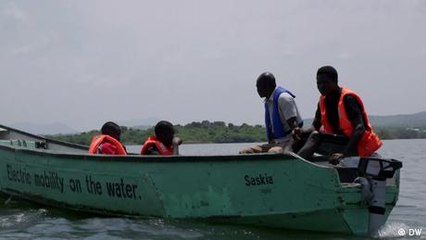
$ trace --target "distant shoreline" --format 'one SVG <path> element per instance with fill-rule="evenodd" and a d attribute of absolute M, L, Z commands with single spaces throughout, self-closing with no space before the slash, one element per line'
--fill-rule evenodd
<path fill-rule="evenodd" d="M 265 129 L 262 125 L 250 125 L 246 124 L 238 125 L 230 124 L 220 121 L 211 122 L 206 121 L 194 122 L 184 125 L 176 125 L 175 128 L 178 136 L 184 140 L 184 143 L 193 144 L 238 143 L 266 142 Z M 392 127 L 383 127 L 379 126 L 374 128 L 375 132 L 379 135 L 381 139 L 421 139 L 426 138 L 426 127 L 422 128 Z M 126 127 L 122 127 L 122 142 L 128 145 L 141 145 L 149 136 L 153 134 L 153 128 L 143 129 L 135 129 Z M 100 133 L 96 130 L 76 134 L 54 135 L 45 135 L 48 137 L 57 140 L 85 145 L 89 145 L 93 136 Z"/>

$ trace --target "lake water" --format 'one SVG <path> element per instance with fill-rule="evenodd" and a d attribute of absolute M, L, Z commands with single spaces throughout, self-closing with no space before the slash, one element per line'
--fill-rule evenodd
<path fill-rule="evenodd" d="M 364 239 L 359 237 L 335 234 L 328 234 L 299 231 L 274 230 L 274 229 L 201 223 L 196 221 L 167 221 L 160 219 L 122 218 L 99 217 L 66 210 L 47 208 L 15 200 L 8 201 L 1 198 L 0 215 L 0 239 L 195 239 L 227 240 L 282 239 Z M 392 140 L 384 141 L 384 145 L 380 152 L 384 157 L 393 158 L 403 161 L 403 167 L 401 173 L 401 186 L 399 200 L 382 231 L 380 238 L 385 239 L 426 239 L 426 178 L 424 177 L 426 169 L 426 139 L 418 140 Z M 235 154 L 242 147 L 249 144 L 192 144 L 182 146 L 180 150 L 182 155 L 215 154 Z M 139 146 L 130 146 L 129 150 L 136 152 L 140 150 Z M 421 236 L 408 236 L 415 235 L 415 230 L 422 231 Z M 401 236 L 404 230 L 405 236 Z"/>

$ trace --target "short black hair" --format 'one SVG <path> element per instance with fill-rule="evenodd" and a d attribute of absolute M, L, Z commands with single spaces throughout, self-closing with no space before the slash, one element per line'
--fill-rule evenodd
<path fill-rule="evenodd" d="M 111 136 L 115 138 L 119 137 L 118 138 L 119 141 L 119 139 L 121 134 L 121 130 L 120 126 L 115 123 L 111 121 L 108 121 L 102 126 L 101 131 L 102 134 Z"/>
<path fill-rule="evenodd" d="M 317 78 L 321 75 L 325 75 L 329 77 L 331 80 L 337 84 L 338 82 L 338 75 L 337 71 L 334 67 L 327 65 L 329 66 L 324 66 L 319 68 L 317 72 Z"/>
<path fill-rule="evenodd" d="M 276 86 L 276 82 L 275 77 L 272 73 L 268 72 L 263 72 L 257 79 L 257 83 L 260 83 L 265 86 L 269 86 L 275 88 Z"/>
<path fill-rule="evenodd" d="M 173 124 L 167 121 L 163 120 L 161 121 L 160 121 L 155 125 L 154 130 L 155 134 L 158 135 L 162 133 L 173 133 L 174 135 L 174 129 Z"/>

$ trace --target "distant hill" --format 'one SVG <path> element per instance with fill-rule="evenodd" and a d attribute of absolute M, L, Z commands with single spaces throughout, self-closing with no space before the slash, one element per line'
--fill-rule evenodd
<path fill-rule="evenodd" d="M 79 132 L 76 130 L 64 124 L 60 123 L 55 123 L 37 124 L 25 122 L 19 122 L 21 123 L 16 123 L 11 125 L 12 128 L 14 128 L 28 132 L 35 134 L 42 135 L 64 134 L 75 134 Z"/>
<path fill-rule="evenodd" d="M 160 119 L 154 117 L 150 117 L 148 118 L 134 119 L 130 120 L 117 122 L 119 125 L 133 128 L 138 129 L 144 129 L 149 128 L 155 125 Z"/>
<path fill-rule="evenodd" d="M 426 110 L 425 112 L 421 112 L 413 114 L 403 114 L 383 116 L 369 115 L 369 119 L 374 128 L 415 128 L 426 129 Z M 307 127 L 311 125 L 313 120 L 314 119 L 310 118 L 304 120 L 304 127 Z"/>
<path fill-rule="evenodd" d="M 266 141 L 265 130 L 263 126 L 259 125 L 251 126 L 245 123 L 239 126 L 221 121 L 216 121 L 212 122 L 205 120 L 201 122 L 194 122 L 184 125 L 175 125 L 176 134 L 183 139 L 185 143 L 215 143 L 260 142 Z M 425 114 L 413 114 L 411 115 L 405 115 L 396 117 L 392 116 L 373 118 L 376 124 L 374 127 L 377 134 L 383 139 L 413 139 L 426 138 L 426 129 L 423 124 L 422 118 Z M 152 129 L 138 129 L 131 127 L 124 127 L 123 125 L 121 139 L 125 144 L 132 145 L 138 145 L 143 144 L 145 140 L 152 134 Z M 58 140 L 86 145 L 90 144 L 93 135 L 99 133 L 96 131 L 91 131 L 78 134 L 68 135 L 55 135 L 50 137 Z M 307 121 L 306 126 L 309 126 Z"/>
<path fill-rule="evenodd" d="M 150 128 L 156 124 L 160 119 L 152 117 L 150 118 L 136 119 L 125 121 L 120 122 L 118 123 L 119 125 L 128 127 L 134 129 L 140 129 L 144 130 Z"/>
<path fill-rule="evenodd" d="M 56 122 L 52 123 L 40 123 L 20 122 L 10 124 L 10 127 L 28 132 L 39 135 L 56 135 L 60 134 L 62 135 L 77 134 L 81 132 L 74 129 L 70 127 L 65 124 Z M 120 122 L 116 122 L 121 126 L 125 126 L 134 129 L 142 129 L 142 130 L 150 128 L 156 124 L 160 120 L 156 118 L 145 118 L 143 119 L 136 119 Z M 97 129 L 90 129 L 86 131 L 99 130 Z"/>
<path fill-rule="evenodd" d="M 403 114 L 383 116 L 377 116 L 373 115 L 369 116 L 370 121 L 374 128 L 416 128 L 426 130 L 426 111 L 412 114 Z M 29 132 L 36 134 L 48 135 L 63 134 L 75 134 L 80 132 L 64 124 L 60 123 L 36 124 L 26 122 L 22 122 L 11 125 L 11 127 Z M 120 126 L 125 126 L 132 129 L 139 129 L 144 130 L 154 126 L 158 119 L 154 118 L 144 119 L 120 122 Z M 311 124 L 313 119 L 304 119 L 304 127 L 309 127 Z"/>
<path fill-rule="evenodd" d="M 384 127 L 407 128 L 417 128 L 426 129 L 426 111 L 422 112 L 413 114 L 404 114 L 384 116 L 369 116 L 369 119 L 374 127 Z"/>

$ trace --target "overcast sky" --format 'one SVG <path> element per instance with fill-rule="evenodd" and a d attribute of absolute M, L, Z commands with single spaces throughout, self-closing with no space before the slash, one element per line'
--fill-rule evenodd
<path fill-rule="evenodd" d="M 193 121 L 216 120 L 238 124 L 245 123 L 254 124 L 263 123 L 263 106 L 254 86 L 257 76 L 264 71 L 270 71 L 277 77 L 277 83 L 293 91 L 297 96 L 296 100 L 303 118 L 313 117 L 319 95 L 315 80 L 316 69 L 324 65 L 334 65 L 339 73 L 339 83 L 357 91 L 363 99 L 369 115 L 386 115 L 426 111 L 426 0 L 378 0 L 342 1 L 338 0 L 284 1 L 213 0 L 125 1 L 86 0 L 74 1 L 14 1 L 0 0 L 0 123 L 5 125 L 19 122 L 46 123 L 60 122 L 81 131 L 99 128 L 105 121 L 112 120 L 120 123 L 132 120 L 152 118 L 169 120 L 174 123 L 186 124 Z"/>

